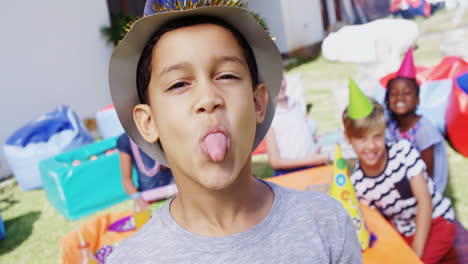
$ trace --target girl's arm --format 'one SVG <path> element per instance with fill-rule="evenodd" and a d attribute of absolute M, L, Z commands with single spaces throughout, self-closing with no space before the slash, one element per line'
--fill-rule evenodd
<path fill-rule="evenodd" d="M 416 227 L 416 230 L 412 244 L 412 248 L 420 259 L 423 255 L 425 246 L 431 226 L 432 218 L 432 201 L 431 196 L 429 192 L 427 183 L 422 173 L 421 173 L 411 179 L 410 182 L 411 189 L 415 198 L 417 202 Z"/>
<path fill-rule="evenodd" d="M 124 152 L 120 151 L 119 154 L 120 160 L 120 164 L 122 176 L 122 180 L 123 186 L 128 195 L 130 196 L 138 192 L 138 191 L 133 182 L 132 175 L 132 159 L 130 155 Z M 136 204 L 138 210 L 140 211 L 146 209 L 146 203 L 141 196 L 138 197 L 133 200 Z"/>
<path fill-rule="evenodd" d="M 427 172 L 430 177 L 433 178 L 433 171 L 434 153 L 434 145 L 433 145 L 421 152 L 421 157 L 426 165 L 427 167 Z"/>
<path fill-rule="evenodd" d="M 126 153 L 121 151 L 120 153 L 119 151 L 120 163 L 121 170 L 122 176 L 122 180 L 123 186 L 128 195 L 131 195 L 137 192 L 137 190 L 133 182 L 132 177 L 132 160 L 130 155 Z"/>
<path fill-rule="evenodd" d="M 317 151 L 313 151 L 309 156 L 303 159 L 294 160 L 288 159 L 284 159 L 280 157 L 279 152 L 277 145 L 276 139 L 273 128 L 270 128 L 267 134 L 265 139 L 266 147 L 270 165 L 274 169 L 290 169 L 308 166 L 323 164 L 329 161 L 327 156 L 317 154 Z"/>

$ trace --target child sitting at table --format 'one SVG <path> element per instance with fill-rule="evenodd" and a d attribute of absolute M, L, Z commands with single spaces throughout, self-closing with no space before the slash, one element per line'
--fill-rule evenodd
<path fill-rule="evenodd" d="M 349 105 L 345 110 L 342 117 L 345 129 L 345 135 L 348 141 L 354 148 L 359 160 L 351 176 L 351 180 L 354 186 L 359 199 L 364 203 L 379 210 L 393 225 L 424 263 L 438 263 L 449 251 L 455 239 L 454 211 L 449 200 L 436 191 L 432 179 L 426 174 L 426 166 L 419 153 L 406 139 L 386 144 L 385 139 L 385 130 L 386 126 L 384 110 L 382 106 L 366 97 L 352 80 L 350 80 L 350 98 Z"/>
<path fill-rule="evenodd" d="M 117 140 L 117 148 L 119 151 L 120 164 L 122 176 L 122 183 L 125 190 L 130 197 L 134 200 L 137 211 L 142 211 L 146 209 L 147 204 L 141 196 L 141 192 L 163 186 L 170 184 L 173 180 L 173 176 L 171 170 L 150 157 L 144 152 L 124 133 Z M 138 188 L 134 184 L 132 176 L 132 168 L 135 164 L 137 174 Z"/>
<path fill-rule="evenodd" d="M 275 171 L 274 176 L 280 175 L 312 167 L 326 163 L 329 161 L 328 157 L 320 154 L 320 148 L 315 145 L 315 138 L 316 128 L 313 121 L 308 118 L 299 103 L 286 96 L 286 91 L 287 85 L 284 77 L 280 88 L 275 115 L 265 141 L 270 164 Z"/>

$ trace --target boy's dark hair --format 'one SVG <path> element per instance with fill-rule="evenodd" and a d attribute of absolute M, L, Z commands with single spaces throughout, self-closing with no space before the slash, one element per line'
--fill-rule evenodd
<path fill-rule="evenodd" d="M 180 28 L 202 24 L 212 24 L 220 26 L 228 30 L 233 34 L 241 48 L 249 69 L 254 89 L 259 82 L 257 64 L 252 50 L 246 39 L 244 37 L 237 29 L 220 19 L 206 16 L 195 16 L 191 17 L 185 17 L 168 22 L 157 31 L 153 35 L 144 48 L 139 60 L 137 68 L 137 93 L 141 104 L 149 104 L 148 95 L 148 87 L 151 77 L 151 64 L 153 53 L 153 49 L 163 34 Z"/>
<path fill-rule="evenodd" d="M 384 102 L 386 107 L 389 112 L 390 116 L 391 119 L 396 120 L 396 116 L 390 111 L 389 102 L 389 95 L 391 91 L 392 83 L 396 81 L 397 80 L 406 80 L 410 82 L 413 86 L 415 88 L 416 96 L 418 96 L 419 98 L 420 87 L 416 79 L 412 78 L 402 77 L 398 76 L 388 81 L 390 82 L 387 83 L 385 98 Z"/>

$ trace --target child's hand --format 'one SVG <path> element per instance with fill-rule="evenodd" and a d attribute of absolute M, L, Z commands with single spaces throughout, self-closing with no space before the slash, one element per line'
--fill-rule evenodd
<path fill-rule="evenodd" d="M 416 229 L 413 240 L 412 244 L 412 248 L 418 257 L 420 257 L 423 255 L 426 243 L 430 232 L 432 219 L 432 209 L 433 211 L 431 195 L 429 192 L 428 186 L 424 176 L 422 172 L 410 179 L 410 184 L 412 193 L 415 198 L 417 203 L 416 222 Z"/>
<path fill-rule="evenodd" d="M 318 165 L 325 164 L 329 162 L 329 159 L 327 155 L 324 155 L 320 154 L 322 146 L 319 146 L 315 148 L 308 157 L 309 164 L 312 165 Z"/>
<path fill-rule="evenodd" d="M 322 146 L 318 145 L 320 146 L 318 146 L 312 151 L 311 155 L 315 155 L 320 154 L 321 150 L 322 150 Z"/>
<path fill-rule="evenodd" d="M 319 155 L 321 163 L 319 164 L 325 164 L 329 163 L 330 160 L 328 156 L 326 155 Z"/>
<path fill-rule="evenodd" d="M 145 202 L 141 196 L 140 197 L 133 199 L 134 203 L 134 207 L 136 212 L 140 212 L 146 210 L 147 210 L 148 205 L 149 204 Z"/>

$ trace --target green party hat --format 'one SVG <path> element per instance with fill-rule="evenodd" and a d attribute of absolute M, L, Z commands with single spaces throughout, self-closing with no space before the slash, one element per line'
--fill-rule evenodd
<path fill-rule="evenodd" d="M 373 112 L 374 108 L 373 104 L 369 99 L 359 88 L 353 79 L 349 78 L 349 98 L 348 115 L 350 118 L 355 120 L 364 118 L 368 116 Z"/>

